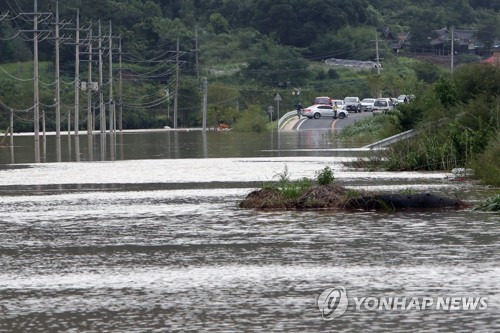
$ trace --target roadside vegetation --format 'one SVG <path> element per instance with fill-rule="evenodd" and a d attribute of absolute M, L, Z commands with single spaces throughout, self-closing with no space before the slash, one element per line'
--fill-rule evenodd
<path fill-rule="evenodd" d="M 400 133 L 399 123 L 397 117 L 393 114 L 383 114 L 379 116 L 366 118 L 356 122 L 351 125 L 344 128 L 337 136 L 340 139 L 344 141 L 351 141 L 360 142 L 360 144 L 371 143 L 388 137 Z"/>
<path fill-rule="evenodd" d="M 460 167 L 474 168 L 476 174 L 484 183 L 500 186 L 500 67 L 484 64 L 470 64 L 458 68 L 452 76 L 442 74 L 437 81 L 429 85 L 412 103 L 403 105 L 383 116 L 359 122 L 345 129 L 341 136 L 351 139 L 358 137 L 362 139 L 370 138 L 375 140 L 391 134 L 415 128 L 419 133 L 414 137 L 390 146 L 388 150 L 381 152 L 368 163 L 364 162 L 364 166 L 371 169 L 402 170 L 449 170 Z"/>

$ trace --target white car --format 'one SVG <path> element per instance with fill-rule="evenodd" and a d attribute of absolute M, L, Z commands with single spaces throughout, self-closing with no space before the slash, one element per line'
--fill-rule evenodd
<path fill-rule="evenodd" d="M 332 105 L 336 103 L 339 108 L 341 108 L 345 109 L 345 105 L 344 100 L 334 99 L 332 101 Z"/>
<path fill-rule="evenodd" d="M 401 95 L 397 97 L 397 103 L 399 104 L 403 104 L 408 103 L 416 97 L 413 95 Z"/>
<path fill-rule="evenodd" d="M 307 118 L 311 119 L 313 118 L 318 119 L 321 117 L 333 117 L 334 115 L 333 111 L 332 106 L 326 105 L 313 105 L 303 109 L 302 115 L 307 117 Z M 348 114 L 345 109 L 344 109 L 340 107 L 337 110 L 337 118 L 341 119 L 345 118 Z"/>
<path fill-rule="evenodd" d="M 368 110 L 369 112 L 373 111 L 373 106 L 376 100 L 377 99 L 370 98 L 366 98 L 361 101 L 361 111 L 367 112 Z"/>
<path fill-rule="evenodd" d="M 380 114 L 385 113 L 388 111 L 393 109 L 395 105 L 394 104 L 393 100 L 390 98 L 380 98 L 375 101 L 373 108 L 373 114 L 374 116 Z"/>
<path fill-rule="evenodd" d="M 408 100 L 407 95 L 399 95 L 397 98 L 397 103 L 400 104 L 406 103 Z"/>
<path fill-rule="evenodd" d="M 346 106 L 346 110 L 349 111 L 357 112 L 361 112 L 361 108 L 360 99 L 357 97 L 345 97 L 344 99 L 344 103 Z"/>

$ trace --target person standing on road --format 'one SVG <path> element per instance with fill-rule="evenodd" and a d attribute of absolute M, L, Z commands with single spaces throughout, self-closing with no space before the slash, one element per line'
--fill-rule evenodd
<path fill-rule="evenodd" d="M 297 114 L 299 120 L 301 118 L 302 110 L 303 109 L 301 104 L 299 102 L 297 109 Z"/>
<path fill-rule="evenodd" d="M 336 119 L 337 117 L 337 111 L 338 109 L 337 102 L 334 102 L 333 106 L 332 104 L 333 115 L 334 113 L 333 118 Z"/>

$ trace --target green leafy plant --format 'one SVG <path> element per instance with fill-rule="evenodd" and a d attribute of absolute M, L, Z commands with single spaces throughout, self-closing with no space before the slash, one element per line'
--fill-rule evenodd
<path fill-rule="evenodd" d="M 258 106 L 252 105 L 245 111 L 242 114 L 236 121 L 233 128 L 234 131 L 243 132 L 263 132 L 267 130 L 267 123 L 269 122 L 262 110 L 260 110 Z"/>
<path fill-rule="evenodd" d="M 277 187 L 275 187 L 281 194 L 284 198 L 291 199 L 297 199 L 307 190 L 312 187 L 312 181 L 305 177 L 299 180 L 294 181 L 290 180 L 290 173 L 286 164 L 282 172 L 275 175 L 278 179 Z"/>
<path fill-rule="evenodd" d="M 321 185 L 329 185 L 333 183 L 335 178 L 334 179 L 334 174 L 330 167 L 326 166 L 322 170 L 317 172 L 316 175 L 316 179 L 318 184 Z"/>
<path fill-rule="evenodd" d="M 482 203 L 474 208 L 473 210 L 478 211 L 487 211 L 491 212 L 495 211 L 496 212 L 500 211 L 500 194 L 497 194 L 496 196 L 488 198 Z"/>

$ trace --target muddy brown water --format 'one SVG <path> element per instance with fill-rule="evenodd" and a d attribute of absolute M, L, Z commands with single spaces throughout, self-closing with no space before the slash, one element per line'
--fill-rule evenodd
<path fill-rule="evenodd" d="M 386 212 L 270 211 L 264 212 L 238 208 L 239 202 L 251 191 L 263 183 L 275 180 L 286 166 L 292 179 L 310 177 L 327 165 L 333 169 L 336 180 L 349 188 L 388 191 L 419 190 L 459 197 L 474 204 L 496 191 L 473 182 L 452 182 L 446 172 L 375 173 L 346 168 L 342 163 L 356 154 L 329 150 L 343 147 L 320 133 L 288 133 L 279 138 L 275 135 L 220 134 L 192 132 L 174 134 L 156 133 L 130 134 L 103 151 L 98 138 L 89 151 L 81 136 L 78 163 L 73 140 L 71 152 L 62 152 L 60 163 L 52 146 L 46 148 L 46 163 L 33 163 L 33 147 L 29 138 L 16 138 L 13 165 L 10 149 L 0 151 L 0 329 L 4 332 L 171 332 L 175 331 L 232 332 L 344 332 L 470 331 L 495 332 L 500 328 L 500 268 L 499 215 L 463 210 Z M 404 297 L 485 297 L 488 308 L 474 310 L 356 309 L 354 297 Z M 349 301 L 347 312 L 333 320 L 323 320 L 317 301 L 323 290 L 337 286 L 345 287 Z"/>

